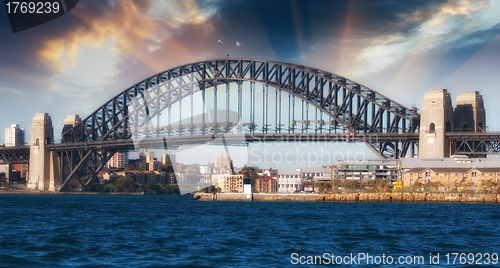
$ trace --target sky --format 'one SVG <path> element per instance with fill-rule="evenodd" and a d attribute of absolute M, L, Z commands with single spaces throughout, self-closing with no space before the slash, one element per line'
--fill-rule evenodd
<path fill-rule="evenodd" d="M 80 0 L 79 4 L 67 14 L 45 24 L 20 32 L 12 33 L 5 8 L 0 8 L 0 104 L 2 108 L 0 127 L 5 128 L 17 123 L 26 130 L 26 140 L 29 140 L 32 118 L 37 113 L 50 113 L 58 140 L 65 115 L 76 114 L 85 117 L 111 98 L 139 81 L 157 73 L 183 64 L 225 56 L 255 59 L 274 60 L 310 66 L 343 76 L 366 86 L 406 106 L 421 106 L 424 94 L 430 89 L 445 88 L 451 93 L 453 101 L 461 91 L 480 91 L 485 101 L 487 123 L 490 131 L 500 131 L 500 121 L 495 119 L 500 110 L 494 99 L 499 99 L 500 41 L 500 1 L 491 0 L 387 1 L 382 0 L 360 1 L 293 1 L 217 0 L 205 1 L 183 0 L 176 1 Z M 314 145 L 312 149 L 319 153 L 323 145 Z M 249 151 L 247 159 L 239 162 L 249 161 L 255 158 Z M 4 132 L 0 130 L 0 143 L 4 142 Z M 261 146 L 256 156 L 264 156 Z M 223 47 L 216 44 L 219 39 L 224 41 Z M 343 150 L 351 147 L 336 145 Z M 241 42 L 237 52 L 235 42 Z M 358 146 L 354 150 L 366 150 Z M 278 163 L 269 163 L 276 168 Z"/>

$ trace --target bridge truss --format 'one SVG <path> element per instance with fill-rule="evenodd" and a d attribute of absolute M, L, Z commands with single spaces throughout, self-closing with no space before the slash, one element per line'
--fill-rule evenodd
<path fill-rule="evenodd" d="M 62 142 L 68 146 L 91 142 L 104 143 L 112 141 L 124 143 L 146 139 L 161 139 L 166 147 L 198 141 L 205 141 L 221 135 L 244 135 L 244 142 L 269 141 L 285 141 L 291 137 L 303 135 L 318 141 L 323 140 L 362 141 L 381 158 L 396 158 L 417 154 L 419 115 L 415 108 L 408 108 L 360 84 L 335 74 L 306 66 L 270 61 L 233 59 L 220 59 L 187 64 L 159 73 L 140 82 L 125 90 L 104 104 L 79 123 L 63 133 Z M 66 167 L 65 176 L 67 181 L 84 167 L 88 150 L 96 153 L 98 149 L 83 149 L 81 156 L 71 160 L 76 164 Z M 90 173 L 98 172 L 99 167 Z M 109 153 L 117 150 L 110 148 Z"/>

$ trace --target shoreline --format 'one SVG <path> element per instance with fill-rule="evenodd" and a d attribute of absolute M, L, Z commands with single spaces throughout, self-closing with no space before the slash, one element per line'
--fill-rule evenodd
<path fill-rule="evenodd" d="M 19 190 L 15 189 L 17 190 L 4 190 L 0 191 L 0 195 L 7 194 L 5 195 L 11 194 L 34 195 L 168 195 L 166 194 L 158 194 L 146 192 L 52 192 L 48 191 L 30 190 L 25 189 Z"/>
<path fill-rule="evenodd" d="M 258 202 L 325 202 L 364 203 L 480 203 L 497 204 L 500 199 L 499 194 L 478 194 L 456 193 L 353 193 L 331 194 L 279 194 L 269 193 L 271 194 L 257 193 L 248 194 L 240 193 L 221 193 L 217 194 L 197 194 L 200 196 L 199 201 L 235 201 Z"/>

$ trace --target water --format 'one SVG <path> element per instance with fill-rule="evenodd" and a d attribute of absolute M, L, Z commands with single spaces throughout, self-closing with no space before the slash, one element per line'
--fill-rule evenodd
<path fill-rule="evenodd" d="M 429 265 L 429 254 L 440 254 L 440 265 L 446 264 L 445 253 L 499 253 L 500 206 L 492 204 L 416 204 L 360 203 L 240 202 L 210 202 L 192 201 L 190 196 L 34 195 L 0 195 L 0 267 L 285 267 L 311 256 L 327 253 L 345 257 L 350 254 L 367 253 L 371 256 L 392 256 L 395 262 L 399 256 L 424 256 L 424 265 Z M 407 267 L 412 265 L 393 264 L 386 267 Z"/>

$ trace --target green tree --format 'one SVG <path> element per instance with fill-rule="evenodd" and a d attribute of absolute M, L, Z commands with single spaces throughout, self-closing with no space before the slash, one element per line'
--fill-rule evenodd
<path fill-rule="evenodd" d="M 344 187 L 351 190 L 351 192 L 360 188 L 360 182 L 357 180 L 352 180 L 350 181 L 345 181 L 344 183 Z"/>
<path fill-rule="evenodd" d="M 177 185 L 162 185 L 161 188 L 161 193 L 171 195 L 179 195 L 180 193 L 179 189 Z"/>
<path fill-rule="evenodd" d="M 496 193 L 500 187 L 500 184 L 491 180 L 487 180 L 483 182 L 481 186 L 481 192 L 484 193 Z"/>
<path fill-rule="evenodd" d="M 93 192 L 104 192 L 105 188 L 106 187 L 102 184 L 97 182 L 91 182 L 89 186 L 89 190 Z"/>
<path fill-rule="evenodd" d="M 126 166 L 124 170 L 126 171 L 135 170 L 138 168 L 133 164 L 128 164 L 130 165 Z"/>
<path fill-rule="evenodd" d="M 137 185 L 132 178 L 128 177 L 121 177 L 116 181 L 114 189 L 118 192 L 132 192 L 136 191 Z"/>
<path fill-rule="evenodd" d="M 331 184 L 327 182 L 316 182 L 315 185 L 314 184 L 316 190 L 320 193 L 324 193 L 326 191 L 331 189 Z"/>
<path fill-rule="evenodd" d="M 105 189 L 106 192 L 110 192 L 114 190 L 114 183 L 110 183 L 106 184 L 104 189 Z"/>

